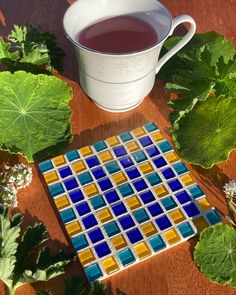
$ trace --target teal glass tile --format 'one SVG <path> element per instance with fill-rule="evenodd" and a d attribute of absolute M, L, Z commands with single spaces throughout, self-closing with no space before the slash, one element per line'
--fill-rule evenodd
<path fill-rule="evenodd" d="M 126 142 L 133 139 L 133 137 L 130 132 L 125 132 L 119 135 L 122 141 L 125 142 Z"/>
<path fill-rule="evenodd" d="M 168 141 L 164 141 L 160 143 L 159 142 L 158 146 L 163 153 L 168 151 L 173 150 L 173 148 L 169 142 Z"/>
<path fill-rule="evenodd" d="M 189 222 L 184 222 L 186 223 L 183 223 L 179 225 L 177 226 L 179 227 L 177 227 L 184 239 L 185 238 L 189 237 L 193 235 L 194 235 L 195 232 L 191 226 Z"/>
<path fill-rule="evenodd" d="M 89 183 L 93 181 L 93 178 L 92 178 L 90 173 L 89 172 L 85 172 L 77 176 L 78 179 L 81 185 L 84 185 Z"/>
<path fill-rule="evenodd" d="M 167 247 L 166 246 L 166 245 L 163 239 L 160 235 L 158 235 L 154 237 L 150 239 L 149 238 L 149 242 L 152 248 L 155 252 L 157 252 Z"/>
<path fill-rule="evenodd" d="M 138 151 L 134 153 L 132 153 L 132 155 L 133 157 L 137 163 L 143 162 L 143 161 L 147 159 L 147 158 L 143 151 Z"/>
<path fill-rule="evenodd" d="M 135 261 L 135 258 L 131 250 L 130 249 L 127 249 L 123 250 L 119 252 L 118 252 L 117 256 L 118 256 L 120 260 L 124 267 L 125 266 L 131 264 Z"/>
<path fill-rule="evenodd" d="M 52 185 L 50 187 L 49 185 L 49 190 L 52 197 L 54 197 L 63 193 L 64 191 L 64 189 L 61 183 L 57 183 Z"/>
<path fill-rule="evenodd" d="M 69 208 L 65 210 L 59 212 L 62 219 L 63 223 L 66 223 L 71 221 L 75 219 L 76 217 L 74 212 L 72 208 Z"/>
<path fill-rule="evenodd" d="M 144 125 L 144 128 L 147 130 L 145 131 L 151 132 L 157 130 L 158 130 L 158 128 L 156 124 L 152 122 L 150 123 L 148 123 Z"/>
<path fill-rule="evenodd" d="M 78 251 L 85 248 L 89 245 L 87 240 L 85 236 L 86 235 L 81 234 L 83 235 L 81 235 L 74 237 L 71 238 L 72 243 L 76 251 Z"/>
<path fill-rule="evenodd" d="M 201 188 L 197 185 L 195 185 L 190 188 L 189 189 L 190 194 L 196 199 L 199 198 L 199 197 L 204 195 L 204 193 Z"/>
<path fill-rule="evenodd" d="M 172 165 L 172 166 L 178 175 L 180 175 L 189 171 L 188 169 L 183 162 L 179 162 Z"/>
<path fill-rule="evenodd" d="M 71 162 L 72 161 L 80 158 L 80 156 L 77 150 L 73 150 L 68 152 L 65 154 L 65 155 L 67 159 Z"/>
<path fill-rule="evenodd" d="M 119 233 L 120 231 L 120 230 L 116 222 L 114 221 L 112 221 L 104 225 L 104 228 L 108 236 L 111 237 Z"/>
<path fill-rule="evenodd" d="M 107 148 L 107 146 L 105 142 L 103 141 L 99 141 L 94 144 L 93 145 L 93 146 L 97 152 L 99 152 Z"/>
<path fill-rule="evenodd" d="M 161 200 L 161 201 L 166 210 L 169 210 L 175 208 L 177 205 L 173 198 L 171 197 L 167 197 Z"/>
<path fill-rule="evenodd" d="M 157 173 L 153 172 L 155 173 L 152 173 L 146 176 L 147 179 L 152 186 L 154 186 L 161 183 L 162 181 L 160 177 Z"/>
<path fill-rule="evenodd" d="M 133 194 L 134 192 L 131 186 L 127 183 L 119 186 L 118 187 L 118 188 L 122 196 L 125 197 Z"/>
<path fill-rule="evenodd" d="M 138 223 L 142 223 L 150 219 L 149 218 L 149 217 L 145 209 L 140 209 L 132 212 L 135 218 Z"/>
<path fill-rule="evenodd" d="M 105 163 L 105 167 L 110 174 L 112 174 L 116 172 L 120 171 L 120 168 L 117 162 L 116 161 L 112 161 L 110 162 L 106 164 Z"/>
<path fill-rule="evenodd" d="M 91 198 L 90 201 L 94 209 L 96 210 L 102 207 L 106 206 L 106 203 L 104 199 L 101 195 L 98 195 L 98 196 Z"/>
<path fill-rule="evenodd" d="M 216 211 L 217 210 L 213 210 L 209 212 L 206 214 L 206 216 L 210 224 L 213 225 L 218 223 L 222 221 L 220 216 L 219 215 Z"/>
<path fill-rule="evenodd" d="M 94 282 L 95 281 L 101 277 L 103 276 L 103 274 L 98 264 L 96 263 L 94 264 L 93 264 L 89 266 L 84 269 L 90 283 Z"/>
<path fill-rule="evenodd" d="M 52 160 L 49 160 L 45 161 L 41 163 L 39 163 L 39 168 L 41 172 L 45 172 L 49 170 L 53 169 L 53 165 L 51 161 Z"/>

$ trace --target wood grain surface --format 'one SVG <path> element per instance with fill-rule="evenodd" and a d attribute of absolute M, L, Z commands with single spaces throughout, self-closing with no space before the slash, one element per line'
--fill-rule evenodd
<path fill-rule="evenodd" d="M 75 137 L 74 141 L 68 149 L 81 147 L 107 137 L 139 126 L 151 121 L 156 122 L 165 136 L 171 141 L 168 117 L 169 109 L 167 105 L 170 95 L 164 92 L 163 83 L 157 79 L 154 88 L 139 107 L 132 111 L 121 114 L 114 114 L 102 111 L 95 106 L 82 91 L 78 83 L 78 74 L 73 47 L 65 37 L 62 26 L 62 20 L 64 12 L 73 1 L 69 0 L 0 0 L 0 35 L 6 35 L 11 29 L 13 24 L 20 24 L 29 23 L 38 27 L 43 31 L 50 31 L 56 34 L 59 44 L 65 51 L 63 75 L 74 89 L 74 96 L 71 105 L 73 111 L 72 124 Z M 105 281 L 108 286 L 109 294 L 134 295 L 229 295 L 236 294 L 236 290 L 226 286 L 220 286 L 212 283 L 200 273 L 193 261 L 192 254 L 196 239 L 192 239 L 187 242 L 120 273 Z M 235 20 L 236 0 L 162 0 L 163 4 L 170 10 L 173 16 L 181 14 L 190 14 L 196 20 L 198 33 L 213 30 L 220 32 L 236 44 L 236 27 Z M 48 229 L 51 240 L 50 242 L 55 252 L 62 248 L 70 252 L 72 248 L 50 203 L 46 190 L 35 166 L 33 164 L 33 182 L 29 188 L 22 191 L 19 195 L 19 208 L 26 216 L 25 225 L 38 221 L 43 222 Z M 198 182 L 204 189 L 213 205 L 223 214 L 228 213 L 228 209 L 221 189 L 226 181 L 236 178 L 236 152 L 232 152 L 228 161 L 209 170 L 205 170 L 196 166 L 188 166 Z M 84 277 L 80 264 L 76 261 L 68 266 L 65 275 L 46 283 L 38 283 L 31 286 L 24 286 L 17 291 L 16 295 L 30 295 L 35 294 L 35 289 L 45 290 L 50 289 L 54 295 L 63 295 L 63 280 L 67 277 L 80 275 Z M 4 287 L 1 283 L 0 288 L 0 295 L 5 294 Z"/>

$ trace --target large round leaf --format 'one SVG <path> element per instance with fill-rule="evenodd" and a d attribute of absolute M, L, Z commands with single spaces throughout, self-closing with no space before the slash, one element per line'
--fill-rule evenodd
<path fill-rule="evenodd" d="M 236 99 L 221 97 L 217 99 L 213 96 L 204 101 L 198 101 L 192 110 L 184 115 L 178 122 L 173 125 L 173 138 L 180 156 L 188 162 L 192 164 L 198 164 L 207 169 L 217 163 L 227 160 L 229 154 L 232 149 L 236 148 Z"/>
<path fill-rule="evenodd" d="M 15 153 L 21 153 L 31 162 L 35 160 L 39 160 L 50 155 L 57 154 L 61 149 L 65 148 L 72 139 L 70 121 L 71 111 L 67 104 L 71 98 L 71 89 L 65 82 L 53 76 L 41 75 L 35 75 L 21 71 L 13 73 L 5 72 L 0 72 L 0 79 L 0 147 L 3 149 L 7 149 Z"/>
<path fill-rule="evenodd" d="M 232 228 L 227 225 L 221 224 L 214 225 L 216 226 L 206 228 L 200 235 L 200 240 L 197 244 L 195 248 L 194 255 L 194 259 L 196 263 L 199 267 L 202 272 L 211 280 L 220 284 L 228 284 L 236 288 L 236 231 Z"/>

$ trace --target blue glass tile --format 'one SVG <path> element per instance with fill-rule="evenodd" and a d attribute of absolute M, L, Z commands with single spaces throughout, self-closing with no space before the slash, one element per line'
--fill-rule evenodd
<path fill-rule="evenodd" d="M 68 191 L 74 189 L 78 187 L 78 184 L 75 178 L 69 178 L 71 179 L 64 180 L 64 184 L 66 188 Z"/>
<path fill-rule="evenodd" d="M 80 189 L 76 189 L 76 190 L 69 192 L 69 196 L 72 202 L 75 203 L 84 199 L 84 197 Z"/>
<path fill-rule="evenodd" d="M 160 229 L 160 230 L 164 230 L 172 226 L 172 225 L 170 221 L 167 216 L 163 215 L 165 216 L 162 216 L 156 219 L 155 221 Z"/>
<path fill-rule="evenodd" d="M 167 210 L 169 210 L 175 208 L 177 205 L 173 198 L 171 197 L 167 197 L 161 200 L 162 204 L 165 208 Z"/>
<path fill-rule="evenodd" d="M 177 179 L 173 179 L 175 180 L 170 180 L 172 181 L 167 182 L 169 187 L 170 187 L 170 189 L 174 192 L 182 188 L 183 188 L 183 187 L 179 180 Z"/>
<path fill-rule="evenodd" d="M 168 151 L 173 150 L 173 148 L 169 142 L 168 141 L 164 141 L 160 143 L 159 142 L 158 146 L 161 150 L 163 153 Z"/>
<path fill-rule="evenodd" d="M 123 250 L 119 252 L 118 252 L 117 256 L 118 256 L 120 260 L 124 267 L 125 266 L 130 264 L 134 262 L 135 262 L 135 258 L 131 250 L 129 249 L 125 249 Z"/>
<path fill-rule="evenodd" d="M 163 213 L 163 211 L 161 207 L 158 203 L 154 203 L 156 204 L 153 204 L 149 206 L 148 207 L 149 212 L 150 212 L 153 217 L 158 215 L 162 213 Z"/>
<path fill-rule="evenodd" d="M 169 179 L 175 177 L 175 175 L 172 169 L 171 168 L 167 168 L 161 171 L 163 176 L 166 178 L 164 179 Z"/>
<path fill-rule="evenodd" d="M 53 169 L 53 165 L 51 161 L 52 160 L 49 160 L 45 161 L 41 163 L 39 163 L 39 168 L 41 172 L 45 172 L 49 170 Z"/>
<path fill-rule="evenodd" d="M 127 232 L 126 233 L 130 242 L 133 244 L 139 241 L 143 240 L 143 237 L 140 231 L 138 231 L 140 230 L 136 228 L 134 229 L 133 229 Z"/>
<path fill-rule="evenodd" d="M 127 132 L 125 132 L 119 135 L 122 141 L 125 142 L 126 142 L 130 140 L 134 138 L 132 137 L 131 133 Z"/>
<path fill-rule="evenodd" d="M 151 146 L 147 148 L 146 151 L 148 153 L 149 157 L 153 157 L 159 155 L 160 153 L 156 146 Z"/>
<path fill-rule="evenodd" d="M 166 165 L 167 165 L 167 163 L 163 157 L 161 156 L 159 157 L 158 157 L 154 159 L 153 160 L 154 163 L 157 168 L 160 168 Z"/>
<path fill-rule="evenodd" d="M 220 216 L 219 215 L 216 211 L 217 210 L 213 210 L 209 212 L 206 214 L 206 216 L 211 225 L 213 225 L 222 221 Z"/>
<path fill-rule="evenodd" d="M 89 168 L 91 168 L 100 164 L 99 160 L 98 160 L 97 156 L 93 155 L 94 156 L 91 156 L 87 158 L 85 159 L 87 160 L 85 160 Z"/>
<path fill-rule="evenodd" d="M 176 197 L 181 204 L 183 204 L 191 200 L 191 199 L 187 192 L 186 191 L 182 191 L 178 193 L 177 192 Z"/>
<path fill-rule="evenodd" d="M 96 179 L 99 179 L 106 176 L 106 174 L 103 168 L 99 167 L 97 167 L 91 170 L 92 172 L 92 173 Z"/>
<path fill-rule="evenodd" d="M 79 181 L 81 184 L 82 185 L 84 185 L 93 181 L 91 174 L 89 172 L 85 172 L 77 176 Z"/>
<path fill-rule="evenodd" d="M 132 179 L 136 178 L 140 176 L 141 176 L 137 168 L 133 167 L 132 167 L 128 169 L 127 168 L 126 172 L 129 178 Z"/>
<path fill-rule="evenodd" d="M 120 199 L 118 193 L 114 190 L 112 190 L 105 193 L 106 200 L 110 203 L 110 204 L 119 200 Z"/>
<path fill-rule="evenodd" d="M 119 157 L 126 155 L 127 153 L 125 149 L 122 145 L 114 147 L 113 146 L 113 150 L 116 156 Z"/>
<path fill-rule="evenodd" d="M 104 178 L 106 179 L 103 179 L 99 181 L 98 182 L 99 185 L 102 191 L 104 191 L 108 189 L 112 188 L 112 184 L 111 182 L 108 178 Z"/>
<path fill-rule="evenodd" d="M 140 209 L 132 212 L 135 218 L 138 223 L 142 223 L 150 219 L 149 218 L 149 217 L 146 211 L 144 210 L 146 209 Z"/>
<path fill-rule="evenodd" d="M 140 196 L 144 204 L 150 203 L 151 202 L 155 200 L 155 198 L 151 191 L 146 191 L 148 192 L 141 193 Z"/>
<path fill-rule="evenodd" d="M 88 246 L 88 242 L 85 236 L 86 235 L 78 235 L 80 236 L 72 237 L 71 240 L 75 250 L 78 251 Z"/>
<path fill-rule="evenodd" d="M 94 247 L 95 250 L 99 258 L 101 258 L 111 253 L 111 251 L 107 243 L 108 242 L 103 242 L 99 244 Z"/>
<path fill-rule="evenodd" d="M 56 196 L 64 192 L 64 189 L 61 183 L 58 183 L 54 184 L 50 186 L 49 185 L 49 190 L 52 197 Z"/>
<path fill-rule="evenodd" d="M 76 205 L 76 209 L 80 216 L 82 216 L 90 212 L 91 211 L 89 206 L 88 206 L 87 202 L 81 202 L 83 203 L 78 203 L 80 204 Z"/>
<path fill-rule="evenodd" d="M 147 158 L 143 151 L 138 151 L 134 153 L 132 153 L 132 155 L 133 157 L 137 163 L 139 163 L 147 159 Z"/>
<path fill-rule="evenodd" d="M 189 191 L 191 194 L 195 199 L 199 198 L 199 197 L 204 195 L 204 193 L 201 188 L 197 185 L 192 186 L 194 187 L 189 188 Z"/>
<path fill-rule="evenodd" d="M 158 174 L 154 172 L 155 173 L 152 173 L 148 175 L 146 175 L 146 177 L 151 185 L 154 186 L 161 183 L 162 181 Z"/>
<path fill-rule="evenodd" d="M 121 225 L 124 230 L 128 229 L 134 226 L 135 225 L 133 220 L 129 215 L 125 215 L 127 216 L 124 216 L 120 218 L 119 217 L 119 221 Z"/>
<path fill-rule="evenodd" d="M 71 171 L 70 167 L 65 167 L 58 169 L 58 170 L 61 177 L 62 178 L 64 178 L 68 176 L 72 175 L 72 171 Z"/>
<path fill-rule="evenodd" d="M 63 223 L 66 223 L 71 221 L 75 219 L 76 217 L 74 212 L 72 208 L 69 208 L 65 210 L 59 212 L 61 217 L 63 221 Z"/>
<path fill-rule="evenodd" d="M 133 180 L 133 184 L 137 191 L 141 191 L 147 188 L 148 187 L 146 183 L 143 179 L 139 179 L 134 181 Z"/>
<path fill-rule="evenodd" d="M 115 215 L 118 216 L 122 214 L 127 212 L 126 208 L 122 202 L 120 203 L 119 203 L 115 205 L 114 205 L 111 207 Z"/>
<path fill-rule="evenodd" d="M 92 230 L 89 232 L 88 233 L 89 237 L 93 244 L 94 243 L 95 243 L 104 239 L 104 237 L 101 230 L 99 228 L 95 228 L 97 229 Z"/>
<path fill-rule="evenodd" d="M 164 241 L 161 236 L 157 235 L 158 236 L 152 237 L 150 240 L 149 238 L 149 242 L 154 251 L 157 252 L 167 247 L 166 246 L 166 245 Z"/>
<path fill-rule="evenodd" d="M 111 237 L 115 235 L 120 232 L 120 230 L 116 222 L 115 221 L 111 221 L 111 222 L 105 224 L 104 227 L 105 230 L 108 236 Z"/>
<path fill-rule="evenodd" d="M 186 222 L 181 224 L 178 226 L 178 228 L 180 232 L 184 239 L 185 238 L 192 236 L 195 232 L 189 223 L 190 222 Z"/>
<path fill-rule="evenodd" d="M 89 266 L 84 268 L 86 275 L 88 278 L 89 282 L 91 282 L 91 283 L 95 281 L 101 277 L 103 276 L 103 274 L 98 264 L 96 263 L 94 264 L 93 264 Z"/>
<path fill-rule="evenodd" d="M 188 204 L 184 206 L 183 207 L 185 211 L 189 217 L 193 217 L 199 214 L 200 212 L 194 203 L 189 203 L 191 204 Z"/>
<path fill-rule="evenodd" d="M 91 214 L 87 216 L 82 219 L 82 221 L 86 229 L 88 229 L 96 225 L 97 225 L 97 221 L 93 214 Z"/>
<path fill-rule="evenodd" d="M 91 197 L 90 201 L 94 209 L 96 210 L 100 208 L 105 206 L 106 204 L 106 203 L 102 196 L 100 195 L 97 196 L 92 198 Z"/>
<path fill-rule="evenodd" d="M 120 158 L 120 162 L 123 167 L 123 168 L 127 168 L 133 165 L 134 164 L 132 160 L 129 156 L 125 156 L 127 157 Z"/>
<path fill-rule="evenodd" d="M 78 154 L 77 150 L 74 150 L 67 152 L 65 155 L 67 159 L 71 162 L 72 161 L 80 158 L 79 154 Z"/>
<path fill-rule="evenodd" d="M 125 183 L 127 184 L 125 184 L 118 186 L 118 188 L 122 196 L 125 197 L 130 195 L 134 193 L 133 189 L 132 188 L 129 184 Z"/>
<path fill-rule="evenodd" d="M 139 138 L 139 141 L 143 147 L 145 147 L 151 145 L 153 143 L 149 136 L 146 136 Z"/>
<path fill-rule="evenodd" d="M 173 164 L 172 166 L 178 175 L 180 175 L 188 171 L 189 171 L 185 165 L 184 163 L 180 162 Z"/>
<path fill-rule="evenodd" d="M 148 123 L 144 125 L 144 127 L 148 132 L 152 132 L 153 131 L 158 130 L 158 128 L 156 124 L 152 122 L 150 123 Z"/>
<path fill-rule="evenodd" d="M 95 142 L 97 143 L 93 144 L 93 146 L 97 152 L 99 152 L 107 148 L 107 146 L 105 142 L 103 141 L 98 141 L 100 142 Z"/>
<path fill-rule="evenodd" d="M 107 170 L 110 174 L 114 173 L 121 170 L 120 169 L 120 168 L 116 161 L 111 161 L 113 162 L 110 162 L 106 164 L 105 165 L 105 166 Z"/>

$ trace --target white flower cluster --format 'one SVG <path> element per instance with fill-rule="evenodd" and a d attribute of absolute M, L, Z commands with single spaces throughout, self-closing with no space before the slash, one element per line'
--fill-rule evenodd
<path fill-rule="evenodd" d="M 236 198 L 236 181 L 232 180 L 229 181 L 229 182 L 225 184 L 223 190 L 224 188 L 224 192 L 226 195 L 226 197 L 231 198 Z"/>
<path fill-rule="evenodd" d="M 4 166 L 4 171 L 0 172 L 0 206 L 15 207 L 17 207 L 18 202 L 17 199 L 17 191 L 27 186 L 31 183 L 32 179 L 32 169 L 28 166 L 24 164 L 16 164 L 13 166 Z"/>

